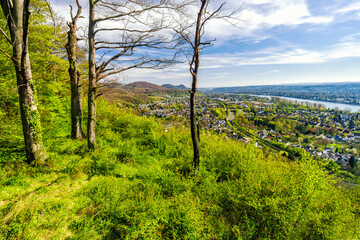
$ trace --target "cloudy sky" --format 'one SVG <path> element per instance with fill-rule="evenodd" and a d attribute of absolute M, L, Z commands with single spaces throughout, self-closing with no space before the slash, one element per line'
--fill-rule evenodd
<path fill-rule="evenodd" d="M 246 0 L 237 17 L 243 21 L 240 28 L 235 28 L 225 22 L 217 21 L 210 22 L 206 29 L 209 38 L 217 38 L 213 46 L 204 50 L 201 56 L 201 69 L 199 75 L 199 87 L 209 87 L 281 84 L 300 83 L 312 83 L 360 81 L 360 2 L 356 0 Z M 140 81 L 147 81 L 159 84 L 169 83 L 174 84 L 183 84 L 190 86 L 191 80 L 187 64 L 183 63 L 165 71 L 141 70 L 133 70 L 119 77 L 119 81 L 127 82 Z M 73 3 L 73 0 L 51 0 L 55 11 L 68 19 L 68 3 Z M 239 5 L 239 0 L 227 0 L 227 7 L 232 8 Z M 87 8 L 87 1 L 82 1 L 85 9 Z M 87 23 L 83 19 L 83 24 Z M 87 13 L 82 14 L 86 17 Z"/>

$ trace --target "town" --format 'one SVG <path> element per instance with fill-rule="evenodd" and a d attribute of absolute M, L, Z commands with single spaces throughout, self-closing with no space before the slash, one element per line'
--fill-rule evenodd
<path fill-rule="evenodd" d="M 295 156 L 299 156 L 306 152 L 316 159 L 323 159 L 337 163 L 345 171 L 355 166 L 360 159 L 358 155 L 360 148 L 360 129 L 359 124 L 360 114 L 347 111 L 341 111 L 334 109 L 326 109 L 319 104 L 300 104 L 296 102 L 291 102 L 275 97 L 271 98 L 246 95 L 213 94 L 200 96 L 197 101 L 197 116 L 201 130 L 217 132 L 219 134 L 224 134 L 229 138 L 254 144 L 259 147 L 270 146 L 277 150 L 283 150 Z M 167 121 L 167 126 L 185 124 L 189 117 L 189 96 L 173 96 L 166 94 L 161 96 L 160 100 L 138 106 L 140 114 L 161 118 Z"/>

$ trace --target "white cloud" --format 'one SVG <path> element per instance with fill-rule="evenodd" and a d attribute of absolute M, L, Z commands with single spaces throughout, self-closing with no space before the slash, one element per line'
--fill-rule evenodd
<path fill-rule="evenodd" d="M 281 72 L 281 70 L 275 69 L 273 70 L 272 70 L 265 72 L 260 72 L 259 75 L 264 76 L 270 75 L 277 74 Z"/>
<path fill-rule="evenodd" d="M 310 12 L 306 0 L 249 0 L 245 2 L 244 8 L 235 16 L 243 22 L 239 24 L 240 28 L 235 28 L 230 24 L 219 19 L 215 19 L 209 22 L 206 28 L 207 36 L 212 39 L 217 39 L 217 46 L 230 39 L 255 39 L 261 39 L 269 37 L 264 35 L 263 30 L 282 25 L 287 26 L 294 26 L 307 23 L 310 24 L 327 24 L 333 21 L 333 16 L 313 16 Z M 66 19 L 70 21 L 69 8 L 69 4 L 75 5 L 75 0 L 50 0 L 56 12 L 57 12 Z M 82 15 L 86 18 L 80 20 L 79 25 L 86 29 L 88 12 L 88 2 L 85 0 L 80 0 L 83 7 L 83 11 Z M 229 0 L 227 5 L 224 7 L 231 11 L 241 6 L 242 2 L 237 0 Z M 107 40 L 112 39 L 115 37 L 113 32 L 102 32 L 102 38 Z M 110 27 L 114 25 L 114 23 L 108 22 L 104 23 L 106 27 Z"/>
<path fill-rule="evenodd" d="M 337 10 L 335 10 L 335 13 L 347 13 L 353 11 L 359 11 L 360 9 L 360 2 L 354 2 L 356 3 L 351 3 L 351 4 L 341 8 Z"/>
<path fill-rule="evenodd" d="M 251 24 L 253 28 L 258 28 L 264 26 L 269 28 L 274 26 L 283 25 L 297 25 L 307 23 L 320 24 L 329 23 L 333 21 L 333 16 L 312 16 L 305 1 L 301 0 L 296 0 L 294 1 L 269 1 L 269 3 L 262 7 L 257 5 L 251 5 L 250 3 L 248 9 L 244 10 L 243 16 L 244 14 L 245 19 L 249 19 Z"/>
<path fill-rule="evenodd" d="M 247 38 L 256 39 L 268 37 L 264 35 L 264 30 L 277 26 L 285 26 L 292 27 L 303 24 L 312 24 L 316 25 L 333 23 L 335 17 L 331 15 L 326 15 L 316 16 L 312 15 L 305 0 L 248 0 L 241 11 L 235 17 L 243 22 L 239 24 L 240 28 L 235 28 L 230 24 L 219 19 L 214 20 L 208 23 L 206 31 L 208 36 L 211 38 L 216 38 L 220 40 L 220 44 L 230 38 L 242 39 Z M 235 0 L 228 5 L 236 6 Z"/>
<path fill-rule="evenodd" d="M 207 66 L 207 68 L 219 68 L 252 65 L 266 65 L 299 64 L 310 64 L 323 63 L 338 59 L 360 57 L 360 42 L 356 41 L 350 42 L 341 42 L 328 47 L 316 50 L 309 50 L 298 47 L 287 47 L 269 48 L 247 53 L 219 54 L 213 54 L 203 55 L 202 62 L 202 66 Z"/>

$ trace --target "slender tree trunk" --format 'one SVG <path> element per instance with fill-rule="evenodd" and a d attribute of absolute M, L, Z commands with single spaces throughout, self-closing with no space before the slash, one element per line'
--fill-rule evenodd
<path fill-rule="evenodd" d="M 68 36 L 68 41 L 66 47 L 68 55 L 69 65 L 69 70 L 68 68 L 70 78 L 71 88 L 71 138 L 76 139 L 83 139 L 85 136 L 83 132 L 82 123 L 82 103 L 80 73 L 77 68 L 77 58 L 76 53 L 78 40 L 76 35 L 77 25 L 77 21 L 80 15 L 81 11 L 81 6 L 77 0 L 78 9 L 77 13 L 75 17 L 72 16 L 72 10 L 71 13 L 72 22 L 67 23 L 69 27 Z"/>
<path fill-rule="evenodd" d="M 81 139 L 85 138 L 85 135 L 83 131 L 82 124 L 82 104 L 81 87 L 80 80 L 81 82 L 80 74 L 78 70 L 75 70 L 77 71 L 70 74 L 74 74 L 74 75 L 71 80 L 71 138 L 76 139 Z M 69 71 L 70 73 L 70 68 Z"/>
<path fill-rule="evenodd" d="M 15 0 L 12 2 L 9 0 L 1 0 L 1 6 L 6 17 L 13 45 L 13 53 L 12 58 L 16 71 L 20 110 L 26 151 L 27 163 L 42 163 L 46 157 L 46 153 L 43 146 L 41 130 L 40 117 L 37 107 L 37 101 L 35 88 L 33 82 L 29 55 L 28 50 L 28 36 L 29 14 L 30 16 L 29 7 L 30 0 Z"/>
<path fill-rule="evenodd" d="M 195 100 L 196 92 L 197 77 L 193 76 L 192 90 L 190 92 L 190 119 L 191 131 L 191 135 L 193 146 L 193 164 L 196 171 L 198 170 L 200 162 L 200 144 L 199 131 L 196 119 L 196 104 Z"/>
<path fill-rule="evenodd" d="M 197 86 L 198 74 L 200 63 L 200 56 L 201 34 L 201 20 L 204 13 L 204 10 L 208 0 L 201 0 L 201 4 L 200 9 L 198 13 L 195 32 L 195 37 L 193 47 L 193 57 L 190 64 L 190 72 L 192 76 L 192 88 L 190 92 L 190 118 L 191 134 L 193 145 L 193 152 L 194 150 L 193 161 L 194 167 L 196 173 L 198 171 L 200 163 L 200 138 L 199 134 L 200 130 L 196 120 L 196 109 L 195 98 L 197 90 Z"/>
<path fill-rule="evenodd" d="M 88 32 L 89 50 L 89 75 L 88 98 L 88 122 L 87 131 L 88 149 L 94 149 L 96 145 L 95 125 L 96 115 L 96 105 L 97 81 L 96 73 L 95 50 L 95 35 L 94 31 L 95 23 L 94 21 L 95 17 L 94 5 L 94 0 L 89 0 L 89 28 Z"/>

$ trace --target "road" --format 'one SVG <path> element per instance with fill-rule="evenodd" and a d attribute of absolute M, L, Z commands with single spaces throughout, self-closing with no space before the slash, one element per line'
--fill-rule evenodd
<path fill-rule="evenodd" d="M 236 110 L 232 110 L 231 108 L 230 113 L 230 114 L 231 115 L 227 116 L 227 120 L 229 121 L 233 121 L 235 117 L 235 114 Z"/>

